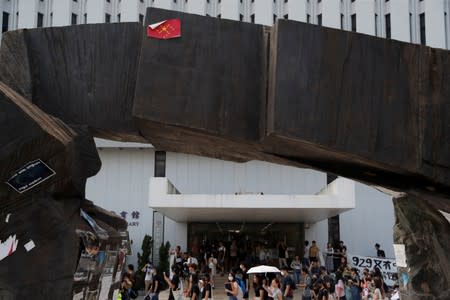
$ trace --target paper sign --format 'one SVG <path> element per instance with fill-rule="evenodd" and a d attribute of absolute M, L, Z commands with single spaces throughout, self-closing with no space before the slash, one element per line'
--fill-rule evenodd
<path fill-rule="evenodd" d="M 387 258 L 369 257 L 350 254 L 347 254 L 348 260 L 349 265 L 353 268 L 353 267 L 358 269 L 360 274 L 362 274 L 365 267 L 366 269 L 372 270 L 376 267 L 380 269 L 381 273 L 382 273 L 384 282 L 389 286 L 393 286 L 396 282 L 394 276 L 397 272 L 397 265 L 395 259 Z"/>
<path fill-rule="evenodd" d="M 25 248 L 27 252 L 28 252 L 34 248 L 35 246 L 34 242 L 32 241 L 34 240 L 30 240 L 29 242 L 24 245 Z"/>
<path fill-rule="evenodd" d="M 394 251 L 396 259 L 396 263 L 398 267 L 407 267 L 406 259 L 405 246 L 404 244 L 393 244 L 394 248 Z"/>
<path fill-rule="evenodd" d="M 12 235 L 14 236 L 10 236 L 3 242 L 0 241 L 0 261 L 7 257 L 11 255 L 16 251 L 18 243 L 18 240 L 16 239 L 16 235 Z"/>
<path fill-rule="evenodd" d="M 39 159 L 30 162 L 15 172 L 15 173 L 6 183 L 17 191 L 17 192 L 22 193 L 45 181 L 46 180 L 56 174 L 52 169 Z"/>

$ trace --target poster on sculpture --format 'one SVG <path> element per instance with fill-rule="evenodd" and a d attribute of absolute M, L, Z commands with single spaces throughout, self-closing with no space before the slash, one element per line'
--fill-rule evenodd
<path fill-rule="evenodd" d="M 20 169 L 15 172 L 6 183 L 19 193 L 22 193 L 30 189 L 43 182 L 49 178 L 56 174 L 52 169 L 41 160 L 38 159 L 28 163 Z"/>
<path fill-rule="evenodd" d="M 392 286 L 396 284 L 395 278 L 397 275 L 397 267 L 395 259 L 391 258 L 385 258 L 371 257 L 348 254 L 347 256 L 348 260 L 348 264 L 353 268 L 359 269 L 359 275 L 363 274 L 363 270 L 366 268 L 372 271 L 375 267 L 379 268 L 383 276 L 384 280 L 388 286 Z"/>

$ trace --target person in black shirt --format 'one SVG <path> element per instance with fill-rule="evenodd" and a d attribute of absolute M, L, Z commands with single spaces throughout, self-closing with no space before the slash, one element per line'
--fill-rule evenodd
<path fill-rule="evenodd" d="M 380 244 L 376 243 L 375 246 L 375 247 L 377 251 L 377 257 L 381 258 L 385 258 L 385 254 L 384 250 L 380 249 Z"/>
<path fill-rule="evenodd" d="M 151 288 L 150 287 L 151 300 L 159 300 L 159 292 L 161 291 L 162 287 L 162 277 L 157 273 L 157 269 L 155 268 L 153 268 L 152 273 L 153 271 L 153 276 Z"/>
<path fill-rule="evenodd" d="M 183 297 L 183 289 L 182 284 L 180 278 L 180 269 L 177 265 L 173 265 L 172 268 L 172 276 L 170 279 L 164 272 L 164 279 L 168 285 L 169 289 L 169 300 L 181 300 Z"/>

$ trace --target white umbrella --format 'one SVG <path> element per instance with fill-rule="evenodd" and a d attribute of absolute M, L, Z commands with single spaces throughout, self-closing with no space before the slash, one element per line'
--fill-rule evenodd
<path fill-rule="evenodd" d="M 247 274 L 258 273 L 278 273 L 282 272 L 277 268 L 272 266 L 262 265 L 261 265 L 259 266 L 253 267 L 248 270 L 247 273 Z"/>

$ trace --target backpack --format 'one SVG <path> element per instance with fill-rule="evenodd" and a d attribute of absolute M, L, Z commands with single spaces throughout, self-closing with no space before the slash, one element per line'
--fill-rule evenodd
<path fill-rule="evenodd" d="M 236 277 L 235 279 L 238 284 L 238 286 L 240 290 L 239 292 L 238 290 L 238 299 L 243 299 L 244 295 L 248 292 L 247 291 L 244 280 L 243 280 L 240 278 Z M 242 294 L 241 298 L 239 298 L 240 294 L 240 291 Z"/>

